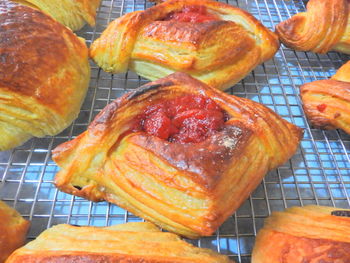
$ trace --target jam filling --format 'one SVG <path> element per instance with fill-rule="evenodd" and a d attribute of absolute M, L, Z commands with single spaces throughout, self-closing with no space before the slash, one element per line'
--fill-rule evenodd
<path fill-rule="evenodd" d="M 141 120 L 140 121 L 141 129 L 149 134 L 171 142 L 186 143 L 198 143 L 203 141 L 210 136 L 223 129 L 225 122 L 228 118 L 226 112 L 221 109 L 214 101 L 209 98 L 199 95 L 185 95 L 180 97 L 155 104 L 147 107 L 140 116 Z"/>
<path fill-rule="evenodd" d="M 319 104 L 321 105 L 317 105 L 317 108 L 319 112 L 324 112 L 327 107 L 327 105 L 325 104 Z"/>
<path fill-rule="evenodd" d="M 162 20 L 169 21 L 189 22 L 194 23 L 201 23 L 205 22 L 212 21 L 220 20 L 219 17 L 213 14 L 208 13 L 207 9 L 205 6 L 195 5 L 188 5 L 190 6 L 186 6 L 180 11 L 171 13 L 164 19 Z"/>

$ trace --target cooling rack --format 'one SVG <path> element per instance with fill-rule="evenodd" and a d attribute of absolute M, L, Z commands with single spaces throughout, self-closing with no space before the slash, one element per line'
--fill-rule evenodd
<path fill-rule="evenodd" d="M 256 234 L 263 224 L 264 219 L 273 211 L 281 210 L 287 207 L 315 204 L 349 208 L 350 202 L 350 136 L 341 131 L 323 131 L 310 127 L 303 113 L 298 88 L 301 84 L 330 77 L 343 64 L 348 60 L 348 56 L 334 52 L 323 55 L 293 51 L 282 46 L 274 58 L 258 67 L 242 81 L 226 91 L 237 96 L 245 97 L 264 104 L 288 120 L 305 129 L 304 138 L 295 156 L 281 167 L 269 173 L 250 197 L 219 229 L 214 236 L 188 241 L 201 247 L 210 248 L 228 256 L 238 262 L 250 262 L 250 257 Z M 143 220 L 114 205 L 105 202 L 94 203 L 58 191 L 52 184 L 54 176 L 59 169 L 51 159 L 50 152 L 54 147 L 76 136 L 85 130 L 96 114 L 112 100 L 133 89 L 148 82 L 133 73 L 110 75 L 101 70 L 91 62 L 92 72 L 90 87 L 79 116 L 71 126 L 57 136 L 31 140 L 22 146 L 10 151 L 0 153 L 0 199 L 14 207 L 26 218 L 33 222 L 29 234 L 29 239 L 33 239 L 45 229 L 55 224 L 64 223 L 83 225 L 103 226 Z M 305 2 L 300 0 L 230 0 L 226 3 L 248 10 L 266 26 L 273 29 L 276 24 L 305 9 Z M 142 10 L 153 5 L 145 0 L 104 0 L 99 8 L 96 28 L 86 27 L 78 33 L 87 40 L 88 45 L 100 35 L 109 22 L 126 13 L 136 10 Z"/>

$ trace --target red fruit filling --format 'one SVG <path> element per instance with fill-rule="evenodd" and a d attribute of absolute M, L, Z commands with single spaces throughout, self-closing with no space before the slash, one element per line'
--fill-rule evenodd
<path fill-rule="evenodd" d="M 325 104 L 321 104 L 317 106 L 318 111 L 320 112 L 324 112 L 327 107 L 327 105 Z"/>
<path fill-rule="evenodd" d="M 205 6 L 195 5 L 189 5 L 191 6 L 186 6 L 180 11 L 171 13 L 164 19 L 162 20 L 169 21 L 189 22 L 194 23 L 201 23 L 211 21 L 221 20 L 218 16 L 208 13 L 207 9 Z"/>
<path fill-rule="evenodd" d="M 143 131 L 147 132 L 149 134 L 171 142 L 188 143 L 196 143 L 204 141 L 207 138 L 223 128 L 228 115 L 211 99 L 200 95 L 185 95 L 174 99 L 169 100 L 147 107 L 142 114 L 140 123 Z"/>

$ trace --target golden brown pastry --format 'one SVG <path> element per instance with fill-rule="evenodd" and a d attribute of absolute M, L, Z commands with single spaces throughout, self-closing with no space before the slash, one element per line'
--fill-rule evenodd
<path fill-rule="evenodd" d="M 307 12 L 298 13 L 291 18 L 282 22 L 276 26 L 276 31 L 282 43 L 288 47 L 300 51 L 311 51 L 317 53 L 325 53 L 332 50 L 350 54 L 350 18 L 349 16 L 350 8 L 348 0 L 310 0 L 307 5 Z"/>
<path fill-rule="evenodd" d="M 311 205 L 303 207 L 294 207 L 287 209 L 283 212 L 273 212 L 271 216 L 266 219 L 264 226 L 258 233 L 252 256 L 252 263 L 323 263 L 327 262 L 332 263 L 345 263 L 350 262 L 350 209 L 340 209 L 329 207 Z"/>
<path fill-rule="evenodd" d="M 87 22 L 90 26 L 94 26 L 95 24 L 96 11 L 101 1 L 102 0 L 12 0 L 14 1 L 40 10 L 52 16 L 56 20 L 75 31 L 81 29 Z"/>
<path fill-rule="evenodd" d="M 103 33 L 101 37 L 92 44 L 90 54 L 97 64 L 107 72 L 116 73 L 126 72 L 129 68 L 149 80 L 155 80 L 177 71 L 185 72 L 213 87 L 224 90 L 243 78 L 258 65 L 271 58 L 276 52 L 279 46 L 277 36 L 266 28 L 250 14 L 243 10 L 223 3 L 209 0 L 170 0 L 146 10 L 129 13 L 113 21 Z"/>
<path fill-rule="evenodd" d="M 0 201 L 0 263 L 3 263 L 12 252 L 24 244 L 26 237 L 26 235 L 30 225 L 29 221 L 24 220 L 16 210 L 7 206 L 4 202 Z"/>
<path fill-rule="evenodd" d="M 34 241 L 19 249 L 13 253 L 6 263 L 32 263 L 36 262 L 45 263 L 72 262 L 76 263 L 97 262 L 104 262 L 115 263 L 119 262 L 138 263 L 209 263 L 233 263 L 228 257 L 214 252 L 208 249 L 198 248 L 187 243 L 174 234 L 162 232 L 152 224 L 139 222 L 140 223 L 130 223 L 101 228 L 93 227 L 80 227 L 68 225 L 57 225 L 45 231 Z"/>
<path fill-rule="evenodd" d="M 232 96 L 210 87 L 184 73 L 175 73 L 165 78 L 148 84 L 116 100 L 103 109 L 86 131 L 73 140 L 58 146 L 53 152 L 53 159 L 62 168 L 55 178 L 55 184 L 62 191 L 94 201 L 106 200 L 119 205 L 135 214 L 155 223 L 166 229 L 188 237 L 197 237 L 201 235 L 210 235 L 234 212 L 256 187 L 268 171 L 284 163 L 294 154 L 302 135 L 301 129 L 286 121 L 264 106 L 249 100 Z"/>
<path fill-rule="evenodd" d="M 328 80 L 322 80 L 316 81 L 302 85 L 300 89 L 301 91 L 301 96 L 305 113 L 313 126 L 317 128 L 326 129 L 342 129 L 350 135 L 350 62 L 345 63 L 332 78 Z"/>
<path fill-rule="evenodd" d="M 46 135 L 55 135 L 67 127 L 77 116 L 88 87 L 90 72 L 87 48 L 83 40 L 79 38 L 67 28 L 43 13 L 28 7 L 19 5 L 6 0 L 0 0 L 0 129 L 1 138 L 0 143 L 0 151 L 16 147 L 32 137 L 42 137 Z"/>

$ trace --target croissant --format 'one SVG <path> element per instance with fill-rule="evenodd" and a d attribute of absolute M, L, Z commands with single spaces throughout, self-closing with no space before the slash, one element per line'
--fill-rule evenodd
<path fill-rule="evenodd" d="M 315 263 L 327 262 L 342 263 L 350 262 L 350 209 L 339 209 L 330 207 L 310 205 L 303 207 L 293 207 L 288 209 L 283 212 L 273 212 L 271 216 L 266 219 L 264 226 L 258 233 L 252 255 L 252 263 L 302 263 L 306 262 Z"/>
<path fill-rule="evenodd" d="M 183 241 L 175 234 L 162 232 L 151 223 L 140 222 L 136 223 L 129 223 L 107 227 L 79 227 L 64 224 L 55 226 L 43 232 L 36 240 L 29 243 L 25 246 L 15 251 L 5 263 L 20 263 L 24 262 L 28 263 L 41 262 L 39 263 L 66 262 L 82 263 L 89 262 L 110 262 L 161 263 L 200 263 L 204 262 L 209 263 L 233 263 L 228 257 L 214 252 L 208 249 L 198 248 Z"/>
<path fill-rule="evenodd" d="M 311 51 L 317 53 L 325 53 L 332 50 L 348 54 L 350 54 L 350 19 L 349 15 L 350 9 L 348 0 L 310 0 L 307 5 L 307 12 L 298 13 L 291 18 L 282 22 L 276 26 L 276 32 L 284 45 L 293 49 L 301 51 Z"/>
<path fill-rule="evenodd" d="M 317 128 L 326 129 L 342 129 L 350 135 L 350 62 L 345 63 L 332 78 L 328 80 L 322 80 L 316 81 L 302 85 L 300 88 L 304 111 L 313 126 Z"/>
<path fill-rule="evenodd" d="M 293 155 L 301 138 L 301 129 L 282 119 L 266 107 L 247 99 L 235 97 L 214 89 L 184 73 L 175 73 L 169 76 L 146 85 L 116 100 L 103 109 L 86 131 L 73 140 L 65 143 L 53 150 L 53 160 L 62 168 L 55 178 L 55 184 L 62 191 L 94 201 L 106 200 L 115 203 L 137 215 L 155 223 L 168 230 L 192 238 L 202 235 L 211 235 L 240 205 L 258 185 L 267 171 L 281 165 Z"/>
<path fill-rule="evenodd" d="M 55 21 L 50 17 L 37 10 L 5 0 L 0 0 L 0 60 L 1 64 L 0 71 L 0 151 L 9 149 L 20 145 L 33 136 L 40 137 L 47 135 L 55 135 L 67 127 L 77 116 L 87 90 L 90 76 L 90 69 L 88 59 L 88 50 L 83 40 L 74 35 L 69 29 Z"/>
<path fill-rule="evenodd" d="M 24 244 L 26 238 L 26 234 L 29 228 L 29 221 L 24 220 L 16 210 L 7 206 L 4 202 L 0 201 L 0 259 L 0 263 L 3 263 L 12 252 Z"/>
<path fill-rule="evenodd" d="M 220 89 L 225 89 L 236 83 L 244 77 L 259 64 L 273 57 L 279 47 L 277 36 L 266 28 L 250 14 L 238 8 L 219 2 L 208 0 L 170 0 L 146 10 L 129 13 L 113 21 L 103 33 L 101 37 L 92 44 L 90 51 L 90 55 L 97 64 L 107 72 L 116 73 L 126 72 L 129 68 L 147 79 L 154 80 L 164 77 L 176 71 L 185 72 L 213 87 Z"/>
<path fill-rule="evenodd" d="M 56 20 L 75 31 L 80 29 L 87 23 L 91 26 L 95 26 L 96 10 L 100 4 L 101 0 L 11 0 L 13 1 L 42 11 L 51 16 Z"/>

